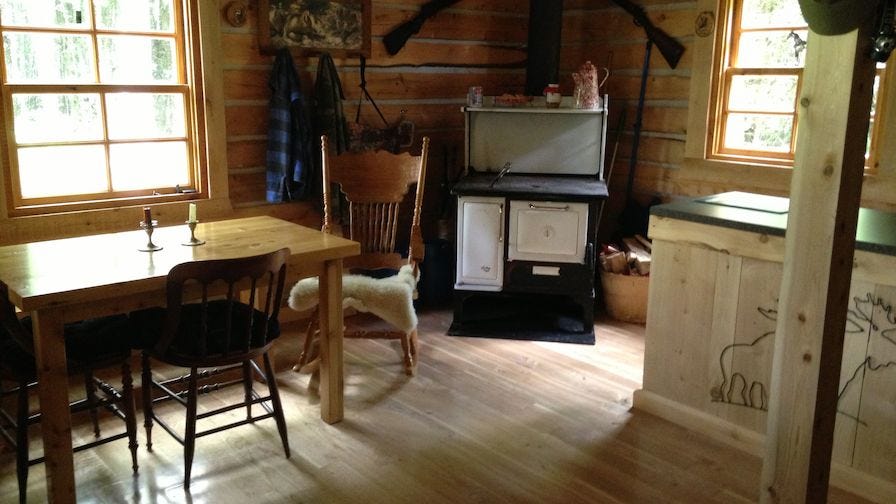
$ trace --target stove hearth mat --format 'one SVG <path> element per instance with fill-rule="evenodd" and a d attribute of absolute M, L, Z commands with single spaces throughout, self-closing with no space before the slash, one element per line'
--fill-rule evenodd
<path fill-rule="evenodd" d="M 463 320 L 455 319 L 446 334 L 453 336 L 479 337 L 557 342 L 586 344 L 595 344 L 595 339 L 593 323 L 587 324 L 582 321 L 582 308 L 566 296 L 537 295 L 533 294 L 525 295 L 503 296 L 499 294 L 472 294 L 463 299 Z"/>

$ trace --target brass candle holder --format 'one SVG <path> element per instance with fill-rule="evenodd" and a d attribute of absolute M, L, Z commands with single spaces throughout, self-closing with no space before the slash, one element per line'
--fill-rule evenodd
<path fill-rule="evenodd" d="M 185 223 L 187 224 L 190 230 L 190 240 L 181 244 L 187 246 L 195 246 L 202 245 L 206 243 L 204 240 L 200 240 L 195 237 L 195 229 L 199 221 L 186 221 Z"/>
<path fill-rule="evenodd" d="M 152 236 L 154 228 L 156 227 L 158 223 L 157 220 L 151 220 L 149 221 L 140 221 L 139 226 L 146 232 L 147 236 L 147 243 L 144 247 L 138 248 L 139 251 L 150 252 L 160 250 L 164 247 L 156 245 L 152 241 Z"/>

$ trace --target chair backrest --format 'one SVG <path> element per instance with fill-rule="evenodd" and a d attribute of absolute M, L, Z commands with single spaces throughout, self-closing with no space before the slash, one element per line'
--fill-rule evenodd
<path fill-rule="evenodd" d="M 423 137 L 421 155 L 415 156 L 408 153 L 396 154 L 386 151 L 347 153 L 330 157 L 327 136 L 321 136 L 321 145 L 324 212 L 323 232 L 331 233 L 335 222 L 331 203 L 330 186 L 332 182 L 339 185 L 349 204 L 349 238 L 361 244 L 361 255 L 344 260 L 344 266 L 349 269 L 365 269 L 369 270 L 383 268 L 398 269 L 407 261 L 415 266 L 422 261 L 424 248 L 420 226 L 420 219 L 429 146 L 429 137 Z M 408 258 L 405 262 L 396 250 L 401 203 L 412 184 L 417 184 L 411 226 Z"/>
<path fill-rule="evenodd" d="M 34 352 L 32 339 L 18 317 L 15 307 L 8 297 L 8 286 L 4 283 L 0 281 L 0 341 L 14 341 L 24 350 L 32 354 Z"/>
<path fill-rule="evenodd" d="M 205 365 L 214 365 L 245 360 L 262 354 L 279 334 L 278 316 L 283 294 L 289 249 L 284 248 L 277 251 L 252 257 L 189 262 L 174 266 L 167 276 L 167 311 L 161 337 L 154 350 L 159 354 L 167 356 L 174 361 L 188 359 L 183 365 L 201 365 L 192 359 L 202 360 Z"/>

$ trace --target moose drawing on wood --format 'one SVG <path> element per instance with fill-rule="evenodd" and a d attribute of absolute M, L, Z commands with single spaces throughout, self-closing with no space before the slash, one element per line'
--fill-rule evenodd
<path fill-rule="evenodd" d="M 861 394 L 862 385 L 867 373 L 896 372 L 896 316 L 891 305 L 869 292 L 863 297 L 857 296 L 853 298 L 853 305 L 848 311 L 845 338 L 862 338 L 866 353 L 860 362 L 844 362 L 845 366 L 854 366 L 844 374 L 838 398 L 840 405 L 856 403 L 854 395 Z M 757 313 L 767 321 L 768 325 L 761 328 L 765 331 L 750 343 L 737 343 L 725 346 L 719 356 L 719 380 L 710 388 L 711 401 L 767 411 L 769 385 L 767 376 L 757 376 L 762 370 L 750 368 L 749 363 L 773 359 L 774 338 L 777 310 L 772 308 L 757 307 Z M 839 413 L 863 425 L 857 413 L 837 409 Z"/>

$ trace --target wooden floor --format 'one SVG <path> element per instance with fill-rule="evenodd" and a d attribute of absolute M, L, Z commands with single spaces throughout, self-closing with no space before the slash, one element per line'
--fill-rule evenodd
<path fill-rule="evenodd" d="M 596 324 L 596 346 L 444 336 L 451 313 L 438 311 L 422 314 L 418 376 L 408 379 L 403 373 L 397 341 L 346 340 L 345 420 L 331 427 L 319 419 L 319 400 L 309 376 L 285 370 L 277 374 L 287 416 L 292 459 L 285 458 L 272 420 L 199 439 L 189 494 L 182 487 L 182 448 L 158 427 L 154 430 L 154 453 L 145 452 L 141 418 L 139 473 L 132 477 L 126 440 L 75 454 L 78 499 L 84 502 L 337 503 L 476 503 L 560 502 L 565 503 L 724 503 L 753 502 L 757 497 L 761 460 L 650 415 L 630 410 L 633 391 L 640 387 L 643 358 L 643 327 L 602 320 Z M 5 448 L 0 455 L 0 502 L 15 502 L 17 494 L 13 455 Z M 44 467 L 32 466 L 28 489 L 30 502 L 45 502 Z M 294 359 L 298 326 L 286 326 L 289 331 L 276 347 L 278 363 Z M 830 503 L 865 502 L 832 489 Z M 217 401 L 214 394 L 203 399 Z"/>

